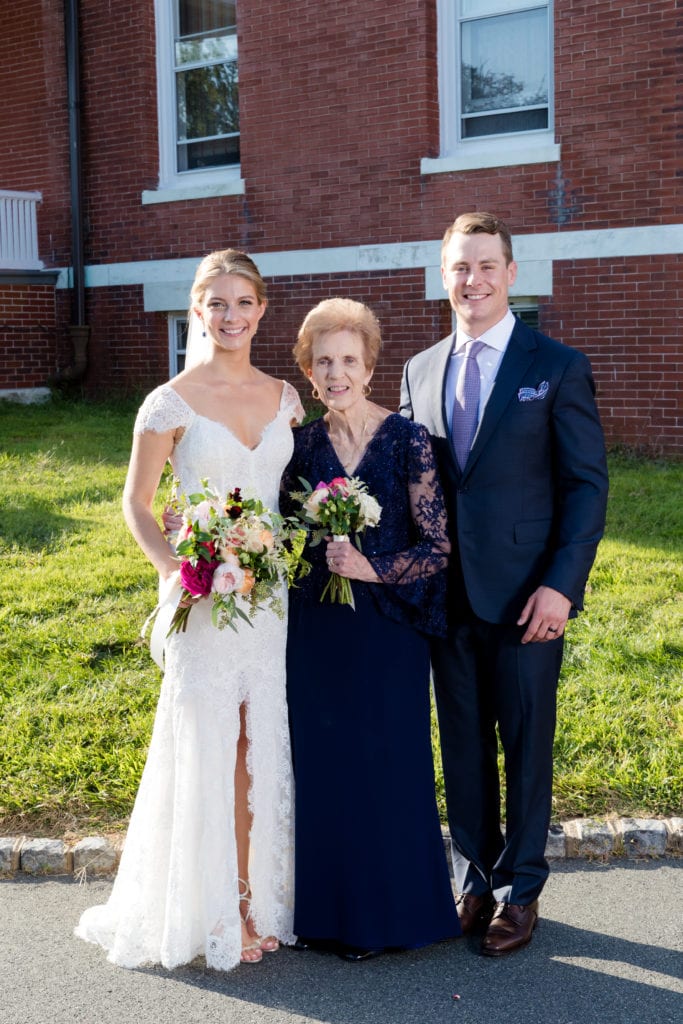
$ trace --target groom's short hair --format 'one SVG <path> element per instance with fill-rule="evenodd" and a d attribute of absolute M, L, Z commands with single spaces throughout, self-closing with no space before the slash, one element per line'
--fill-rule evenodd
<path fill-rule="evenodd" d="M 482 211 L 476 211 L 460 214 L 456 219 L 447 229 L 443 237 L 441 251 L 442 256 L 453 234 L 458 233 L 466 234 L 485 233 L 492 235 L 500 235 L 506 264 L 510 264 L 513 260 L 512 243 L 510 230 L 504 222 L 493 214 Z"/>

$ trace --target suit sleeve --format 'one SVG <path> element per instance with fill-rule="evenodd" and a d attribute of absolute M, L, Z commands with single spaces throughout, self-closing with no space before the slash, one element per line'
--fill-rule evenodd
<path fill-rule="evenodd" d="M 414 418 L 409 380 L 409 369 L 411 360 L 407 360 L 403 368 L 400 393 L 400 398 L 399 413 L 410 420 Z"/>
<path fill-rule="evenodd" d="M 582 609 L 585 586 L 604 530 L 608 489 L 608 480 L 604 439 L 594 396 L 595 389 L 589 361 L 583 354 L 577 353 L 567 366 L 554 403 L 551 423 L 557 505 L 557 526 L 553 553 L 542 581 L 544 585 L 554 588 L 570 599 L 575 608 Z"/>

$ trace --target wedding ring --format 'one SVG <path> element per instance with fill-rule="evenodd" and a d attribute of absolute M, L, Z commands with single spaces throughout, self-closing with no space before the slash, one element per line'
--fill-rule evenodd
<path fill-rule="evenodd" d="M 557 632 L 557 628 L 552 627 L 548 627 L 547 630 L 548 632 L 555 633 Z"/>

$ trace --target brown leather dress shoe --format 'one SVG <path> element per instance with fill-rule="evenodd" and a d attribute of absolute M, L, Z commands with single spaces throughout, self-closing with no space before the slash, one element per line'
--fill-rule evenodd
<path fill-rule="evenodd" d="M 502 956 L 527 945 L 531 940 L 533 932 L 538 920 L 538 901 L 534 901 L 531 905 L 523 906 L 500 902 L 496 904 L 494 912 L 481 948 L 483 954 L 489 956 Z"/>
<path fill-rule="evenodd" d="M 471 893 L 458 893 L 455 902 L 463 936 L 470 934 L 479 927 L 485 927 L 488 923 L 493 912 L 494 904 L 493 899 L 489 894 L 481 896 Z"/>

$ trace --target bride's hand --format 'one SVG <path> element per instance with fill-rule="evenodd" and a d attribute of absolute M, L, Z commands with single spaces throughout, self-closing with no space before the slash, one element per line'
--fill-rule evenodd
<path fill-rule="evenodd" d="M 162 512 L 163 532 L 167 539 L 178 531 L 182 525 L 182 516 L 178 513 L 174 512 L 171 507 L 166 506 Z"/>

